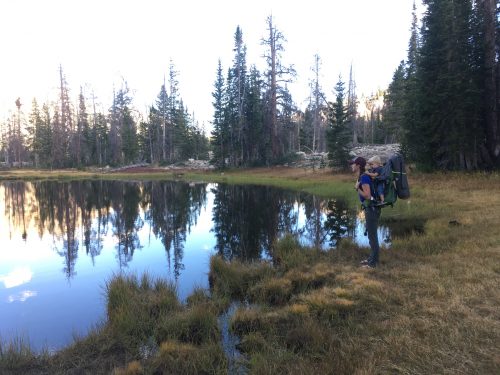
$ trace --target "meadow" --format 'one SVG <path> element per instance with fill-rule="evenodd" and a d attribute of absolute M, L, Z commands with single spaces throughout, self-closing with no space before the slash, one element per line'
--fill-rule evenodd
<path fill-rule="evenodd" d="M 381 263 L 376 270 L 359 269 L 359 261 L 367 256 L 369 249 L 358 246 L 348 240 L 341 241 L 336 249 L 325 251 L 301 247 L 291 235 L 281 239 L 271 248 L 272 260 L 253 263 L 227 262 L 215 256 L 210 260 L 210 290 L 197 289 L 184 304 L 179 301 L 174 286 L 146 275 L 116 277 L 106 283 L 107 305 L 107 321 L 83 337 L 75 338 L 74 344 L 56 353 L 34 353 L 24 340 L 0 344 L 0 374 L 229 374 L 500 374 L 500 178 L 499 173 L 410 173 L 411 199 L 383 209 L 382 222 L 398 221 L 407 228 L 405 235 L 394 238 L 392 246 L 381 251 Z M 242 171 L 208 172 L 183 171 L 174 173 L 106 174 L 53 172 L 52 178 L 119 178 L 132 179 L 169 178 L 234 183 L 258 183 L 305 191 L 326 197 L 343 195 L 356 205 L 353 176 L 348 174 L 335 174 L 328 170 L 312 170 L 281 168 L 266 168 Z M 242 355 L 239 363 L 230 363 L 223 349 L 219 317 L 236 301 L 237 306 L 229 321 L 230 332 L 239 338 L 237 349 Z M 48 178 L 35 170 L 32 174 L 5 175 L 1 178 Z"/>

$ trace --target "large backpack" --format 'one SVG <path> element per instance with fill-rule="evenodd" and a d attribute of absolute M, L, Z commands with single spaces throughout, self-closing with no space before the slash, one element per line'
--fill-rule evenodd
<path fill-rule="evenodd" d="M 404 160 L 401 154 L 395 154 L 390 157 L 382 168 L 380 175 L 375 178 L 375 183 L 384 184 L 384 202 L 378 205 L 384 207 L 389 205 L 392 206 L 396 202 L 398 198 L 403 199 L 407 199 L 410 197 L 410 193 Z"/>

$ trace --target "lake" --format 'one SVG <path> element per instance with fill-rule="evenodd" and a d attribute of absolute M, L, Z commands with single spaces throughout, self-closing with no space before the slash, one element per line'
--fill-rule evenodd
<path fill-rule="evenodd" d="M 268 258 L 271 244 L 286 233 L 293 233 L 303 245 L 320 247 L 329 252 L 343 238 L 349 237 L 361 245 L 369 246 L 357 210 L 340 199 L 327 200 L 310 195 L 271 187 L 161 181 L 108 181 L 86 180 L 69 182 L 47 181 L 32 182 L 0 181 L 0 341 L 7 342 L 16 338 L 23 338 L 36 350 L 43 348 L 53 351 L 71 343 L 74 335 L 84 335 L 90 328 L 104 321 L 106 314 L 105 285 L 115 274 L 148 272 L 152 276 L 165 278 L 177 284 L 179 297 L 182 301 L 197 287 L 208 288 L 209 258 L 218 253 L 226 259 L 249 261 Z M 381 227 L 378 232 L 381 243 L 389 243 L 389 228 Z"/>

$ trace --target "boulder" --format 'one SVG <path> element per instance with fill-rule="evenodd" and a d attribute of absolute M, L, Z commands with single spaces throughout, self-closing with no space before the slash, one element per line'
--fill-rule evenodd
<path fill-rule="evenodd" d="M 366 144 L 360 145 L 353 147 L 349 153 L 351 157 L 356 157 L 360 156 L 368 160 L 370 158 L 377 155 L 381 158 L 382 163 L 384 163 L 394 154 L 400 152 L 401 147 L 399 143 L 393 144 L 378 144 L 374 145 Z"/>

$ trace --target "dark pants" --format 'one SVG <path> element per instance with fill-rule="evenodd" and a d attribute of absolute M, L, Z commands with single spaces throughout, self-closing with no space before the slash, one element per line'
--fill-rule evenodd
<path fill-rule="evenodd" d="M 366 229 L 367 231 L 371 252 L 369 257 L 368 262 L 370 266 L 376 266 L 378 262 L 379 258 L 379 245 L 377 231 L 378 227 L 378 223 L 380 216 L 381 212 L 381 208 L 379 207 L 370 206 L 365 208 Z"/>

